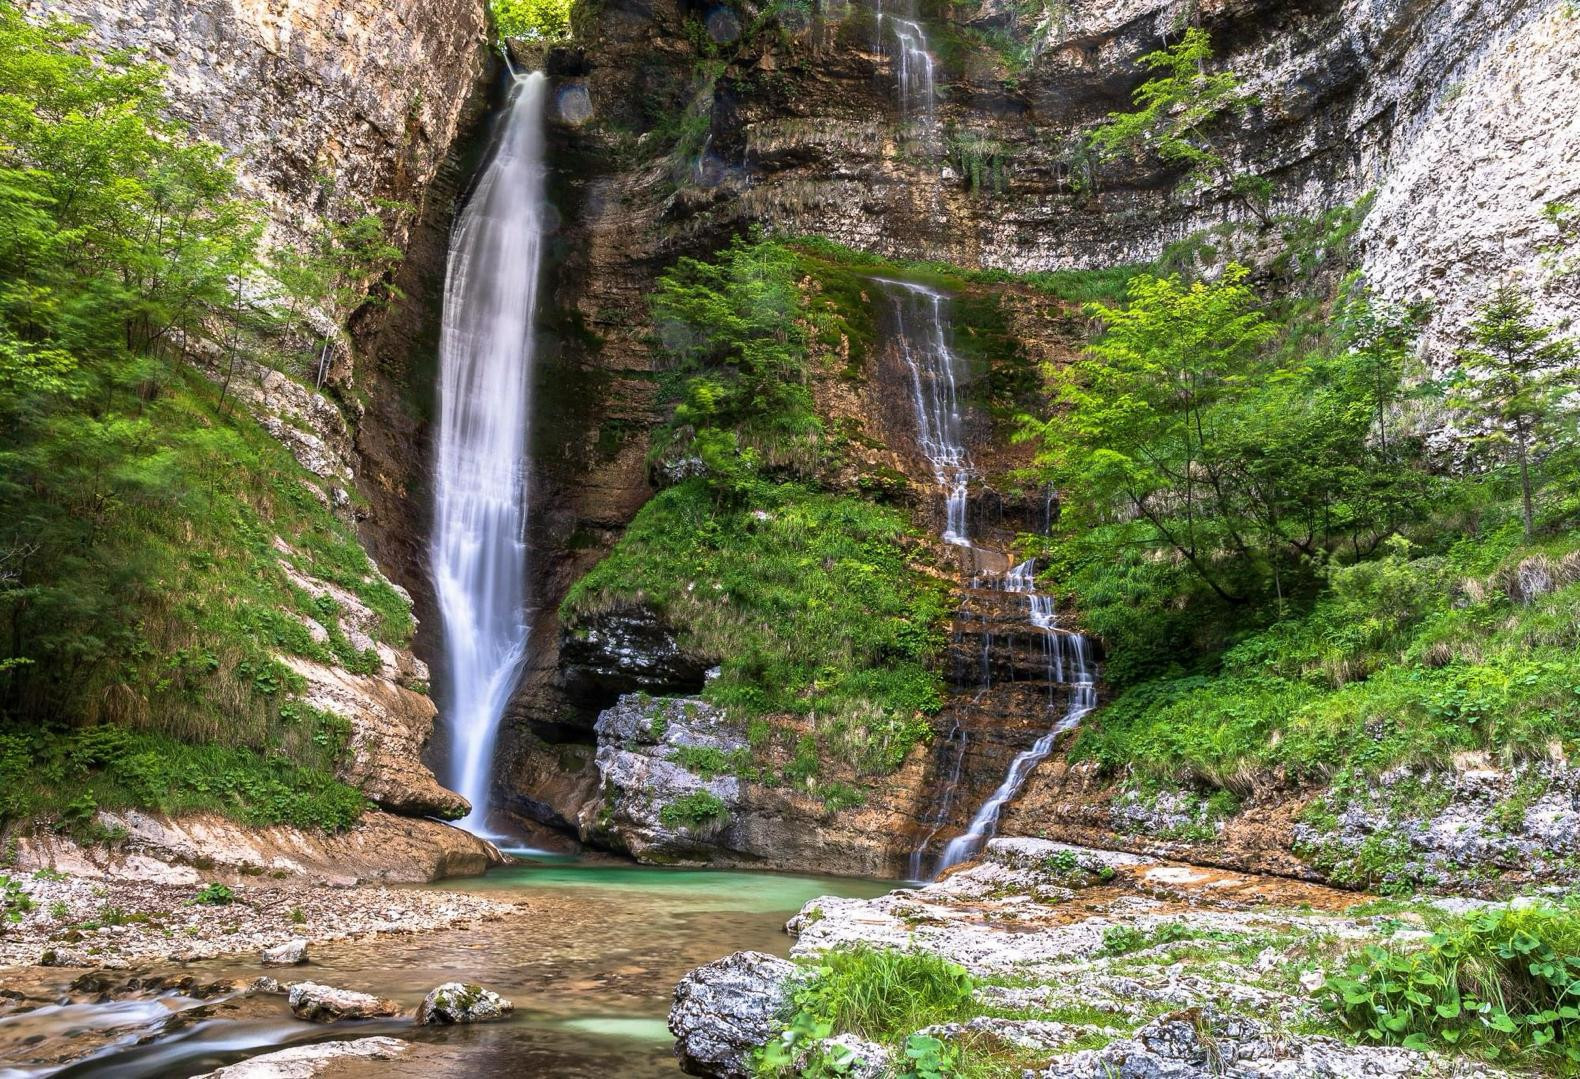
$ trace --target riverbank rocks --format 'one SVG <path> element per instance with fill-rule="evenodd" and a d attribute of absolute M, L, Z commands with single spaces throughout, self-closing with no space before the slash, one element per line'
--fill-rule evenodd
<path fill-rule="evenodd" d="M 748 1079 L 752 1074 L 750 1059 L 753 1050 L 775 1036 L 781 1027 L 778 1019 L 787 1002 L 788 986 L 797 969 L 794 964 L 762 952 L 742 951 L 692 971 L 678 984 L 667 1024 L 677 1040 L 676 1053 L 683 1071 L 693 1075 L 735 1079 Z"/>
<path fill-rule="evenodd" d="M 307 941 L 302 938 L 293 938 L 282 943 L 266 947 L 261 951 L 260 962 L 266 966 L 288 966 L 301 965 L 308 962 L 308 954 Z"/>
<path fill-rule="evenodd" d="M 512 1002 L 479 985 L 470 983 L 450 982 L 438 986 L 427 995 L 417 1011 L 416 1020 L 419 1025 L 444 1025 L 482 1022 L 500 1019 L 515 1009 Z"/>
<path fill-rule="evenodd" d="M 286 1048 L 200 1075 L 195 1079 L 310 1079 L 323 1073 L 337 1062 L 357 1060 L 374 1061 L 391 1061 L 412 1048 L 408 1043 L 389 1037 L 370 1037 L 360 1039 L 317 1043 Z"/>
<path fill-rule="evenodd" d="M 1033 838 L 990 841 L 981 862 L 966 864 L 939 882 L 870 899 L 819 897 L 788 923 L 794 958 L 813 961 L 829 950 L 867 947 L 926 953 L 963 966 L 976 983 L 957 1021 L 904 1032 L 873 1046 L 838 1031 L 822 1045 L 847 1049 L 851 1075 L 890 1068 L 912 1033 L 976 1048 L 999 1047 L 1025 1062 L 1026 1075 L 1046 1079 L 1192 1079 L 1226 1075 L 1241 1079 L 1437 1079 L 1502 1076 L 1504 1071 L 1401 1048 L 1357 1045 L 1304 1033 L 1324 1014 L 1310 975 L 1338 968 L 1361 945 L 1415 932 L 1394 919 L 1348 914 L 1360 897 L 1310 884 L 1096 851 Z M 669 1022 L 686 1072 L 732 1078 L 749 1076 L 752 1053 L 784 1030 L 784 1005 L 807 967 L 746 951 L 690 972 L 678 987 Z"/>
<path fill-rule="evenodd" d="M 1132 1037 L 1117 1040 L 1104 1047 L 1063 1055 L 1037 1075 L 1042 1079 L 1190 1079 L 1229 1075 L 1241 1079 L 1375 1079 L 1401 1077 L 1474 1079 L 1507 1074 L 1474 1064 L 1442 1060 L 1406 1049 L 1376 1046 L 1349 1046 L 1333 1038 L 1277 1035 L 1256 1019 L 1227 1014 L 1208 1006 L 1167 1014 L 1144 1027 Z"/>
<path fill-rule="evenodd" d="M 313 982 L 299 982 L 290 986 L 288 999 L 291 1010 L 299 1018 L 312 1022 L 327 1023 L 347 1020 L 392 1017 L 400 1014 L 402 1008 L 393 1001 L 368 994 L 328 986 Z"/>

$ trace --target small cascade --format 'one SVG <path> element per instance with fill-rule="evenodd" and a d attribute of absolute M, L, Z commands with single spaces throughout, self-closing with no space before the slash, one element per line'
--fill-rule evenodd
<path fill-rule="evenodd" d="M 1029 559 L 1006 572 L 1000 584 L 1004 592 L 1025 596 L 1028 622 L 1042 632 L 1050 711 L 1055 687 L 1064 687 L 1068 694 L 1065 710 L 1044 735 L 1014 758 L 1003 781 L 974 815 L 965 833 L 951 840 L 940 857 L 936 872 L 941 872 L 973 856 L 995 832 L 1003 807 L 1016 797 L 1033 769 L 1050 755 L 1060 736 L 1074 729 L 1096 706 L 1096 669 L 1090 658 L 1089 644 L 1085 636 L 1059 628 L 1052 596 L 1035 591 L 1034 562 Z"/>
<path fill-rule="evenodd" d="M 876 24 L 879 50 L 888 53 L 892 34 L 893 48 L 893 68 L 897 84 L 898 100 L 902 121 L 915 127 L 925 140 L 930 140 L 933 132 L 936 100 L 935 60 L 930 51 L 925 29 L 916 14 L 914 0 L 908 0 L 902 13 L 890 13 L 885 10 L 884 0 L 878 0 L 876 7 Z"/>
<path fill-rule="evenodd" d="M 471 812 L 459 825 L 486 832 L 491 765 L 498 726 L 519 676 L 531 627 L 526 604 L 527 452 L 534 345 L 533 324 L 547 211 L 543 119 L 547 80 L 540 72 L 516 78 L 497 146 L 454 230 L 449 255 L 441 330 L 432 571 L 444 636 L 443 699 L 453 735 L 452 786 L 471 802 Z"/>
<path fill-rule="evenodd" d="M 963 441 L 959 389 L 959 362 L 949 343 L 948 295 L 916 283 L 879 278 L 875 280 L 887 298 L 894 321 L 896 348 L 909 374 L 920 449 L 931 465 L 937 482 L 945 491 L 945 527 L 941 537 L 948 543 L 962 547 L 971 547 L 966 510 L 971 468 Z"/>

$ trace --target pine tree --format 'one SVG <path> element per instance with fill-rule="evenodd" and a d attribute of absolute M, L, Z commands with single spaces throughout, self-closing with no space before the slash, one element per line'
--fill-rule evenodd
<path fill-rule="evenodd" d="M 1554 331 L 1535 322 L 1531 303 L 1514 284 L 1499 287 L 1469 327 L 1473 344 L 1460 353 L 1461 365 L 1454 378 L 1450 402 L 1487 430 L 1477 440 L 1501 448 L 1518 465 L 1525 535 L 1530 537 L 1534 528 L 1534 487 L 1532 465 L 1557 440 L 1556 420 L 1570 410 L 1564 399 L 1577 391 L 1576 380 L 1580 373 L 1580 357 L 1573 342 L 1554 337 Z"/>

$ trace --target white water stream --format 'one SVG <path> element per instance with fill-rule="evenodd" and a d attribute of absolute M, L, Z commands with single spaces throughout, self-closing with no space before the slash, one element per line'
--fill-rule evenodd
<path fill-rule="evenodd" d="M 533 317 L 537 297 L 546 212 L 543 117 L 547 83 L 542 73 L 517 78 L 496 148 L 454 230 L 449 253 L 441 336 L 432 568 L 444 637 L 444 699 L 453 740 L 451 785 L 471 802 L 472 812 L 459 825 L 486 833 L 491 764 L 499 723 L 519 675 L 532 625 L 525 604 L 527 572 L 527 456 L 534 352 Z"/>
<path fill-rule="evenodd" d="M 879 278 L 875 280 L 889 298 L 895 322 L 897 349 L 910 375 L 919 447 L 932 466 L 937 483 L 947 491 L 945 528 L 941 538 L 952 545 L 970 547 L 966 516 L 968 484 L 971 476 L 970 462 L 963 443 L 958 381 L 958 360 L 948 341 L 948 296 L 936 290 L 910 282 Z"/>
<path fill-rule="evenodd" d="M 893 321 L 893 344 L 908 373 L 919 449 L 929 462 L 945 498 L 944 542 L 974 551 L 967 517 L 968 487 L 974 471 L 964 443 L 960 386 L 963 370 L 950 342 L 949 296 L 919 283 L 878 278 L 875 282 L 887 297 Z M 970 858 L 995 832 L 1001 811 L 1018 794 L 1031 771 L 1050 755 L 1059 737 L 1079 724 L 1096 705 L 1096 677 L 1086 638 L 1059 627 L 1052 595 L 1036 591 L 1032 559 L 986 581 L 977 578 L 972 587 L 988 587 L 1025 597 L 1027 622 L 1042 638 L 1049 711 L 1055 710 L 1058 688 L 1069 689 L 1065 709 L 1033 746 L 1017 755 L 999 787 L 974 815 L 965 833 L 948 842 L 934 873 Z M 926 849 L 947 820 L 959 781 L 964 753 L 963 734 L 958 725 L 948 741 L 956 752 L 929 831 L 911 856 L 911 876 L 919 879 Z M 989 689 L 991 634 L 984 632 L 981 691 Z"/>
<path fill-rule="evenodd" d="M 1003 590 L 1027 596 L 1030 622 L 1043 633 L 1046 653 L 1046 678 L 1051 688 L 1057 684 L 1068 685 L 1069 697 L 1064 713 L 1042 737 L 1014 758 L 1003 781 L 973 817 L 965 833 L 951 840 L 941 855 L 935 874 L 971 858 L 996 831 L 1002 808 L 1017 796 L 1032 770 L 1050 755 L 1060 736 L 1074 729 L 1097 706 L 1096 671 L 1089 657 L 1088 641 L 1083 635 L 1058 629 L 1052 596 L 1035 591 L 1033 559 L 1013 567 L 1002 579 Z"/>

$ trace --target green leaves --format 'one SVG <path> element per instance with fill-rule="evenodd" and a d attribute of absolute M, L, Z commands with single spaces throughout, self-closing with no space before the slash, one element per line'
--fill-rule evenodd
<path fill-rule="evenodd" d="M 1227 115 L 1245 112 L 1254 102 L 1235 73 L 1229 71 L 1209 72 L 1206 68 L 1213 55 L 1209 34 L 1199 27 L 1190 27 L 1176 44 L 1140 57 L 1138 64 L 1155 75 L 1133 93 L 1134 112 L 1112 114 L 1088 136 L 1088 144 L 1102 161 L 1151 152 L 1167 165 L 1185 168 L 1185 189 L 1194 190 L 1206 187 L 1226 171 L 1227 162 L 1210 134 L 1210 127 Z M 1242 194 L 1266 200 L 1267 183 L 1243 176 L 1239 181 Z"/>
<path fill-rule="evenodd" d="M 1572 908 L 1540 903 L 1520 908 L 1493 908 L 1451 920 L 1425 941 L 1417 944 L 1369 944 L 1358 951 L 1343 973 L 1331 976 L 1321 991 L 1323 1007 L 1363 1039 L 1421 1050 L 1443 1047 L 1465 1048 L 1489 1059 L 1558 1055 L 1572 1059 L 1580 1033 L 1580 1009 L 1573 1001 L 1580 993 L 1580 958 L 1567 951 L 1580 945 L 1580 917 Z"/>

